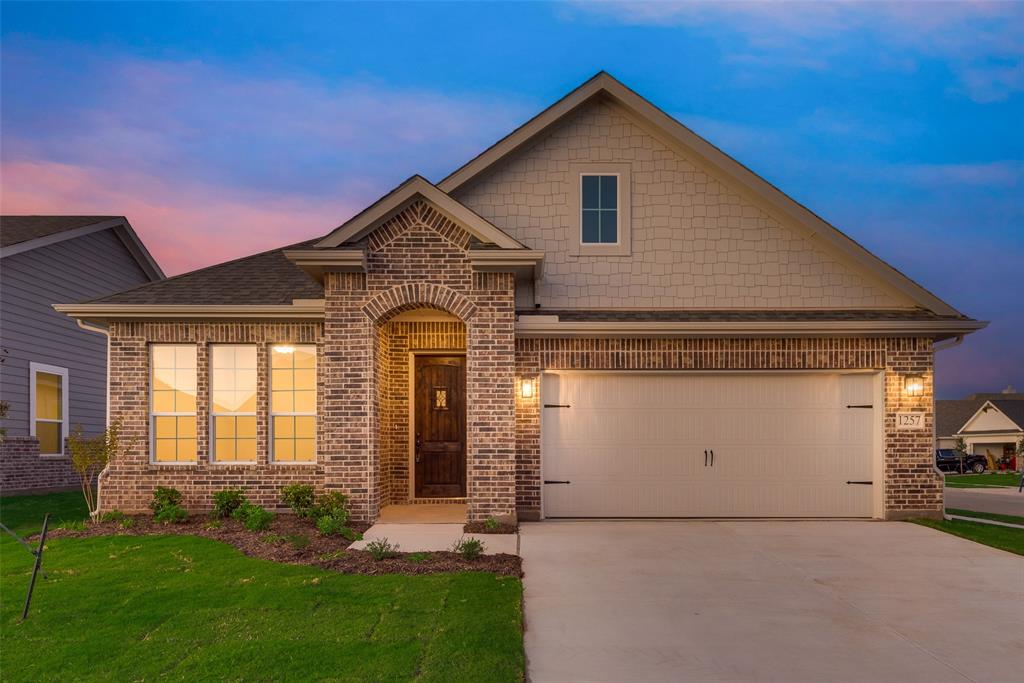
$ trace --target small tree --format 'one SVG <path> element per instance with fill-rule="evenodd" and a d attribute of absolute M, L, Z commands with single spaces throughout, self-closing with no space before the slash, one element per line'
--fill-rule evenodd
<path fill-rule="evenodd" d="M 962 437 L 960 437 L 955 440 L 954 450 L 958 457 L 959 461 L 959 468 L 960 474 L 964 474 L 964 465 L 967 449 L 966 443 Z"/>
<path fill-rule="evenodd" d="M 76 426 L 68 438 L 68 445 L 71 465 L 79 475 L 83 494 L 91 517 L 96 518 L 98 501 L 96 496 L 95 483 L 100 472 L 112 461 L 131 448 L 131 444 L 123 444 L 121 438 L 121 421 L 115 421 L 103 432 L 93 437 L 84 437 L 81 425 Z"/>

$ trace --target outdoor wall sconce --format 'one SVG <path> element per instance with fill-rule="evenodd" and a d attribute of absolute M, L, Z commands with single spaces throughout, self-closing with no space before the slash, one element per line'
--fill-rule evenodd
<path fill-rule="evenodd" d="M 920 375 L 907 375 L 904 379 L 904 389 L 906 394 L 913 397 L 922 396 L 924 392 L 924 378 Z"/>
<path fill-rule="evenodd" d="M 524 379 L 521 383 L 521 394 L 522 398 L 532 398 L 534 394 L 534 384 L 533 380 Z"/>

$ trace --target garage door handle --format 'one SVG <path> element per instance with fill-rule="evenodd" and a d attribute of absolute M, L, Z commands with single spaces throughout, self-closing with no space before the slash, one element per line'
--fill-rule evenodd
<path fill-rule="evenodd" d="M 707 467 L 708 465 L 708 452 L 706 449 L 704 452 L 705 457 L 705 461 L 704 466 Z"/>
<path fill-rule="evenodd" d="M 851 485 L 851 484 L 856 485 L 872 485 L 874 481 L 868 480 L 859 480 L 857 481 L 847 481 L 846 484 Z"/>
<path fill-rule="evenodd" d="M 571 483 L 569 480 L 544 480 L 543 484 L 565 484 L 567 485 Z"/>

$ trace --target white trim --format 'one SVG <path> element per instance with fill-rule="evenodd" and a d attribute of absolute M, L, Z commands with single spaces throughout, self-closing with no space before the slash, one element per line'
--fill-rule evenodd
<path fill-rule="evenodd" d="M 581 228 L 579 232 L 579 240 L 581 247 L 593 245 L 606 245 L 617 246 L 621 244 L 621 219 L 620 200 L 622 175 L 617 172 L 608 172 L 604 173 L 593 171 L 582 171 L 578 172 L 580 200 L 580 216 Z M 595 242 L 587 242 L 583 240 L 582 229 L 582 213 L 587 210 L 600 212 L 614 210 L 616 218 L 616 240 L 612 242 L 599 241 Z M 597 177 L 599 186 L 598 193 L 600 198 L 600 179 L 604 177 L 614 177 L 616 181 L 616 207 L 612 209 L 606 209 L 600 206 L 595 209 L 582 207 L 583 181 L 585 177 Z M 599 223 L 599 238 L 601 228 Z"/>
<path fill-rule="evenodd" d="M 37 436 L 36 418 L 36 375 L 41 372 L 62 377 L 61 386 L 62 417 L 60 421 L 62 425 L 61 430 L 60 453 L 43 453 L 40 449 L 40 456 L 65 456 L 65 442 L 69 435 L 69 425 L 70 421 L 69 408 L 69 396 L 70 392 L 69 379 L 69 370 L 63 367 L 33 362 L 29 362 L 29 432 L 30 436 Z M 39 421 L 54 423 L 58 420 L 44 419 Z"/>
<path fill-rule="evenodd" d="M 986 400 L 975 412 L 961 427 L 953 436 L 956 437 L 972 435 L 972 432 L 966 432 L 965 428 L 969 425 L 981 414 L 989 408 L 995 410 L 1004 417 L 1012 424 L 1018 427 L 1018 431 L 1024 431 L 1024 427 L 1018 424 L 990 400 Z M 988 436 L 987 434 L 977 434 L 981 437 Z"/>
<path fill-rule="evenodd" d="M 320 362 L 317 345 L 308 343 L 287 345 L 297 347 L 305 347 L 313 349 L 314 363 L 314 412 L 288 412 L 274 413 L 273 408 L 273 367 L 272 356 L 276 343 L 270 343 L 266 345 L 267 399 L 267 433 L 268 437 L 267 450 L 267 456 L 268 464 L 288 466 L 315 466 L 319 463 L 320 421 L 319 411 L 320 403 L 320 391 L 319 384 Z M 310 460 L 276 460 L 274 452 L 274 416 L 314 416 L 314 458 Z"/>
<path fill-rule="evenodd" d="M 296 300 L 291 304 L 230 305 L 206 304 L 125 304 L 103 303 L 69 304 L 53 304 L 54 310 L 79 319 L 92 320 L 115 319 L 153 319 L 157 318 L 180 319 L 297 319 L 322 320 L 324 316 L 325 300 Z"/>
<path fill-rule="evenodd" d="M 566 190 L 569 198 L 569 207 L 572 214 L 568 229 L 575 230 L 575 235 L 566 235 L 566 242 L 569 246 L 568 252 L 570 256 L 576 257 L 597 256 L 629 256 L 632 252 L 631 224 L 632 210 L 631 201 L 632 195 L 631 164 L 624 162 L 611 163 L 607 162 L 574 162 L 569 165 L 569 186 Z M 584 176 L 616 176 L 616 243 L 591 243 L 583 242 L 583 227 L 582 184 Z"/>

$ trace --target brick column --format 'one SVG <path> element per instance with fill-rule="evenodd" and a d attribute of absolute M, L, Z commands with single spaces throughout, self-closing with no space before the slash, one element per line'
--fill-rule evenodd
<path fill-rule="evenodd" d="M 376 519 L 380 505 L 378 405 L 375 381 L 377 345 L 373 324 L 358 306 L 366 297 L 366 283 L 363 274 L 329 273 L 325 279 L 326 310 L 324 332 L 323 413 L 320 417 L 322 439 L 319 454 L 324 465 L 324 485 L 326 490 L 340 491 L 349 496 L 353 518 L 360 521 L 372 522 Z"/>
<path fill-rule="evenodd" d="M 884 506 L 886 519 L 903 519 L 913 517 L 941 518 L 943 511 L 943 476 L 936 471 L 934 463 L 934 395 L 933 348 L 931 339 L 886 339 L 887 346 L 885 376 L 885 479 Z M 896 415 L 900 412 L 924 412 L 925 429 L 901 430 L 896 428 Z M 904 377 L 909 374 L 921 375 L 924 379 L 924 391 L 920 397 L 907 396 L 904 390 Z"/>
<path fill-rule="evenodd" d="M 514 287 L 514 275 L 502 273 L 476 273 L 474 277 L 474 301 L 477 307 L 476 313 L 467 323 L 467 422 L 468 432 L 467 455 L 467 477 L 468 517 L 472 522 L 492 516 L 514 518 L 516 514 L 515 495 L 516 473 L 515 454 L 516 442 L 515 392 Z"/>

